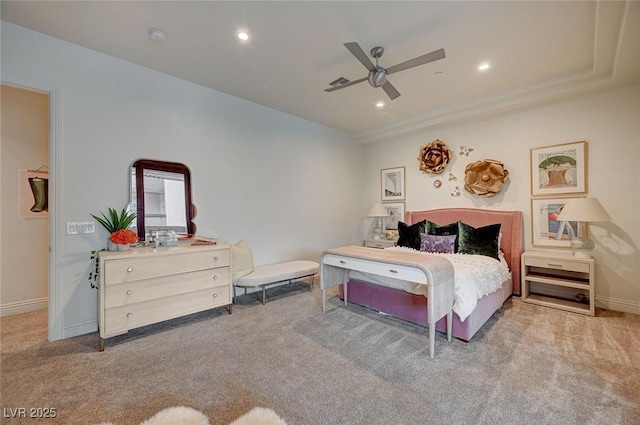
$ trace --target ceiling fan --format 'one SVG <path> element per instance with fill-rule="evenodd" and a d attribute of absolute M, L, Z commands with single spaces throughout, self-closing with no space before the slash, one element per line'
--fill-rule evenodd
<path fill-rule="evenodd" d="M 445 52 L 442 48 L 429 53 L 401 63 L 385 69 L 379 65 L 378 59 L 384 54 L 384 48 L 380 47 L 374 47 L 371 51 L 371 55 L 375 60 L 375 66 L 357 42 L 349 42 L 343 44 L 369 71 L 368 76 L 353 81 L 349 81 L 343 78 L 336 80 L 329 85 L 333 86 L 324 91 L 330 92 L 348 87 L 367 80 L 373 88 L 382 87 L 385 93 L 393 100 L 401 95 L 387 79 L 387 75 L 445 58 Z"/>

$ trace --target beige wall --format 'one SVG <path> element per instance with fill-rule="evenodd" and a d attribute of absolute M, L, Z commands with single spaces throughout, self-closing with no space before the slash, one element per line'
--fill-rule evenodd
<path fill-rule="evenodd" d="M 5 316 L 39 309 L 47 307 L 48 285 L 48 270 L 49 220 L 37 218 L 18 218 L 18 178 L 20 169 L 35 169 L 48 164 L 49 102 L 48 95 L 8 86 L 1 85 L 1 134 L 0 151 L 1 199 L 0 232 L 1 236 L 0 255 L 0 315 Z"/>
<path fill-rule="evenodd" d="M 234 243 L 242 238 L 251 245 L 256 265 L 296 259 L 317 259 L 327 247 L 353 244 L 359 241 L 357 224 L 363 215 L 362 200 L 364 149 L 349 134 L 212 90 L 7 23 L 0 25 L 2 76 L 5 80 L 50 89 L 53 104 L 51 174 L 56 176 L 51 216 L 53 241 L 49 326 L 51 341 L 97 331 L 98 293 L 88 282 L 90 251 L 106 247 L 107 234 L 98 226 L 95 234 L 65 235 L 65 223 L 90 221 L 91 216 L 110 207 L 121 208 L 129 201 L 129 168 L 134 159 L 145 158 L 185 163 L 191 170 L 193 196 L 198 212 L 195 219 L 198 233 Z"/>
<path fill-rule="evenodd" d="M 593 255 L 597 261 L 596 294 L 596 306 L 640 314 L 640 199 L 638 195 L 640 152 L 640 86 L 636 85 L 518 112 L 425 131 L 391 141 L 367 146 L 366 195 L 370 204 L 380 200 L 380 169 L 401 166 L 406 166 L 406 210 L 417 210 L 452 207 L 468 207 L 523 211 L 524 221 L 525 249 L 545 249 L 532 246 L 531 225 L 530 148 L 585 140 L 588 142 L 588 196 L 597 197 L 614 220 L 604 223 L 592 223 L 590 227 L 596 246 Z M 464 169 L 467 164 L 486 158 L 502 161 L 509 172 L 509 180 L 499 195 L 493 198 L 471 195 L 464 190 Z M 454 153 L 454 158 L 444 173 L 438 177 L 420 172 L 417 158 L 420 147 L 436 139 L 444 141 Z M 468 146 L 474 149 L 468 157 L 459 154 L 460 146 Z M 443 181 L 442 187 L 436 189 L 432 184 L 437 177 Z M 451 196 L 450 192 L 457 185 L 461 191 L 460 196 Z M 449 172 L 458 179 L 449 181 Z"/>

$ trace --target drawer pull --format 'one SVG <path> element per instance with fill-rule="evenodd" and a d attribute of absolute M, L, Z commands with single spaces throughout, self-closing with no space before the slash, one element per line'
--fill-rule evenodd
<path fill-rule="evenodd" d="M 127 270 L 128 274 L 129 273 L 133 272 L 133 268 L 129 267 Z"/>
<path fill-rule="evenodd" d="M 398 272 L 397 270 L 391 269 L 388 271 L 391 273 L 397 274 Z"/>
<path fill-rule="evenodd" d="M 217 293 L 213 293 L 213 298 L 217 298 L 218 294 Z"/>
<path fill-rule="evenodd" d="M 219 258 L 220 257 L 216 256 L 214 257 L 214 261 L 217 261 Z"/>
<path fill-rule="evenodd" d="M 552 263 L 548 263 L 548 266 L 553 267 L 557 267 L 562 268 L 563 266 L 562 264 Z"/>
<path fill-rule="evenodd" d="M 127 290 L 127 295 L 132 295 L 133 291 L 131 290 Z"/>
<path fill-rule="evenodd" d="M 133 317 L 133 313 L 127 313 L 127 318 L 132 318 Z"/>
<path fill-rule="evenodd" d="M 213 280 L 217 280 L 218 276 L 216 275 L 214 275 L 213 278 Z"/>
<path fill-rule="evenodd" d="M 341 263 L 339 264 L 346 264 L 346 261 L 342 260 L 338 261 Z"/>

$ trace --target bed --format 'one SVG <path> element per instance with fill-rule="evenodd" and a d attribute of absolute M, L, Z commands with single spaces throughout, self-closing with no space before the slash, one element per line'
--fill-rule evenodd
<path fill-rule="evenodd" d="M 499 248 L 508 267 L 506 277 L 496 290 L 480 298 L 470 314 L 462 319 L 457 313 L 453 314 L 452 335 L 460 340 L 469 341 L 494 313 L 501 308 L 504 302 L 513 294 L 520 295 L 520 258 L 522 251 L 522 213 L 518 211 L 505 211 L 465 208 L 449 208 L 421 211 L 410 211 L 405 213 L 405 223 L 410 226 L 425 220 L 442 225 L 461 221 L 475 228 L 479 228 L 500 223 Z M 427 298 L 423 295 L 411 293 L 401 289 L 390 287 L 373 280 L 369 276 L 358 273 L 351 273 L 348 283 L 348 301 L 360 305 L 421 325 L 427 325 Z M 436 331 L 446 332 L 446 318 L 441 318 L 436 325 Z M 342 287 L 339 296 L 343 298 Z"/>

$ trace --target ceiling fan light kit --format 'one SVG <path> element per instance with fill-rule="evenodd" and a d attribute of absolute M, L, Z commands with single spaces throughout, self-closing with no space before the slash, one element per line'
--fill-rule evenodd
<path fill-rule="evenodd" d="M 343 45 L 369 70 L 369 74 L 365 77 L 357 80 L 350 81 L 342 77 L 330 83 L 331 88 L 325 89 L 326 93 L 351 86 L 361 82 L 367 80 L 372 87 L 377 88 L 382 87 L 391 100 L 401 95 L 387 79 L 390 74 L 411 68 L 445 58 L 445 52 L 443 48 L 432 52 L 398 64 L 386 69 L 379 65 L 379 58 L 384 54 L 384 47 L 374 47 L 370 52 L 371 56 L 375 59 L 375 66 L 357 42 L 348 42 Z"/>

